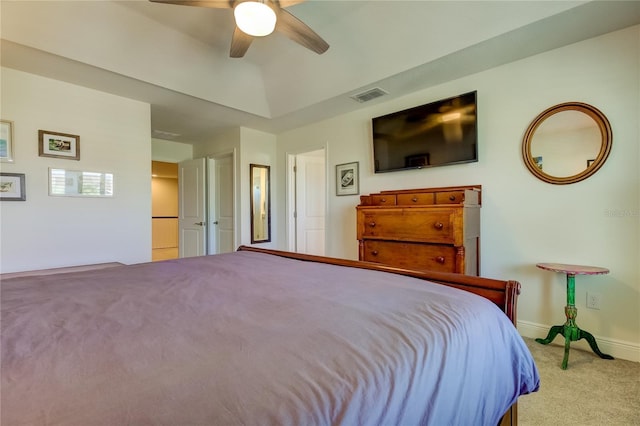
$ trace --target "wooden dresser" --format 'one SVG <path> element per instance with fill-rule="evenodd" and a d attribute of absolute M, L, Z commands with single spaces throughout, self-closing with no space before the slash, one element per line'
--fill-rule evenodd
<path fill-rule="evenodd" d="M 472 275 L 479 275 L 479 257 L 481 185 L 432 188 L 390 191 L 360 196 L 360 204 L 357 208 L 357 237 L 359 241 L 359 260 L 369 261 L 402 268 L 461 273 Z"/>

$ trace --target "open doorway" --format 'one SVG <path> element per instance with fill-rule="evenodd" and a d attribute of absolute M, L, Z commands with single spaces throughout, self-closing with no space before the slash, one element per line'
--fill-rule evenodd
<path fill-rule="evenodd" d="M 231 252 L 235 250 L 237 242 L 236 218 L 235 169 L 235 151 L 230 151 L 212 157 L 187 160 L 177 163 L 152 161 L 152 261 Z"/>
<path fill-rule="evenodd" d="M 178 202 L 179 198 L 178 183 L 178 163 L 173 163 L 156 161 L 152 161 L 152 260 L 155 261 L 178 258 L 179 257 L 178 234 Z"/>
<path fill-rule="evenodd" d="M 288 154 L 287 163 L 287 176 L 288 188 L 287 193 L 288 225 L 288 251 L 325 256 L 325 248 L 326 186 L 326 150 L 322 149 L 296 154 Z"/>

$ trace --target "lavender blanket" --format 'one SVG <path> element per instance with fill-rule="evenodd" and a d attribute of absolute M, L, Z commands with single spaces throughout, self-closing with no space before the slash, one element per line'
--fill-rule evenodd
<path fill-rule="evenodd" d="M 1 283 L 2 343 L 1 374 L 1 425 L 330 425 L 494 425 L 519 395 L 538 390 L 539 375 L 528 349 L 509 320 L 493 303 L 471 293 L 392 274 L 287 259 L 260 253 L 238 252 L 226 254 L 63 274 L 6 279 Z"/>

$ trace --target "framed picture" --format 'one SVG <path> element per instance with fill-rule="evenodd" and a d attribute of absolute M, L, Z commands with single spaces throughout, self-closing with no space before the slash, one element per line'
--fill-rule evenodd
<path fill-rule="evenodd" d="M 405 157 L 405 167 L 422 167 L 430 165 L 430 154 L 428 153 L 422 154 L 412 155 Z"/>
<path fill-rule="evenodd" d="M 348 163 L 336 165 L 336 193 L 338 196 L 347 195 L 359 195 L 359 162 L 351 162 L 353 163 Z"/>
<path fill-rule="evenodd" d="M 13 151 L 13 121 L 0 120 L 0 162 L 14 162 Z"/>
<path fill-rule="evenodd" d="M 533 157 L 535 163 L 538 168 L 538 169 L 542 170 L 543 168 L 543 157 L 541 156 L 536 156 L 538 157 Z"/>
<path fill-rule="evenodd" d="M 11 173 L 0 173 L 0 201 L 26 201 L 25 178 L 25 174 Z"/>
<path fill-rule="evenodd" d="M 43 130 L 39 130 L 39 156 L 47 157 L 62 158 L 73 160 L 80 160 L 80 137 L 76 135 L 47 131 Z"/>

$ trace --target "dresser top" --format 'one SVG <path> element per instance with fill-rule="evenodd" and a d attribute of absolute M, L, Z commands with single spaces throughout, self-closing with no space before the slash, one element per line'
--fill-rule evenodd
<path fill-rule="evenodd" d="M 413 205 L 417 206 L 440 204 L 458 204 L 481 205 L 481 185 L 468 185 L 466 186 L 455 186 L 443 187 L 421 188 L 394 190 L 386 190 L 375 193 L 360 196 L 360 206 L 405 205 Z"/>
<path fill-rule="evenodd" d="M 422 188 L 413 189 L 393 190 L 385 190 L 378 193 L 380 194 L 392 194 L 415 193 L 442 192 L 455 191 L 471 190 L 481 192 L 481 185 L 470 185 L 468 186 L 456 186 L 444 187 Z M 370 194 L 375 196 L 375 193 Z"/>

